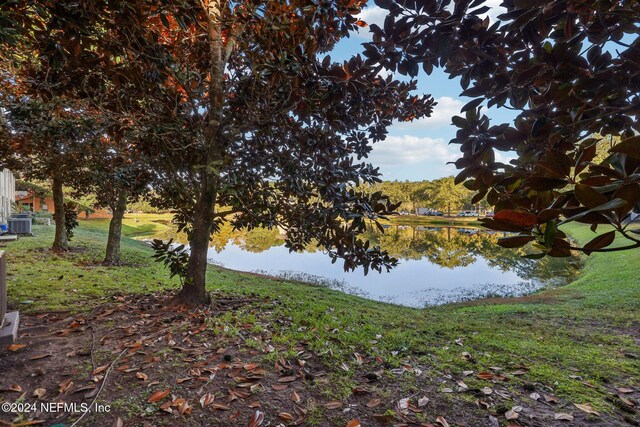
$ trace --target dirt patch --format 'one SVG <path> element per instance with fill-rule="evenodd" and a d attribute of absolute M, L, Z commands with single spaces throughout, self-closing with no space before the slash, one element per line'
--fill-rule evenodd
<path fill-rule="evenodd" d="M 568 402 L 545 400 L 544 385 L 523 383 L 518 387 L 513 375 L 484 374 L 485 388 L 466 386 L 464 376 L 456 377 L 410 360 L 399 368 L 354 349 L 348 364 L 334 359 L 327 352 L 314 351 L 309 342 L 284 342 L 294 327 L 287 318 L 273 317 L 272 308 L 280 302 L 249 295 L 239 299 L 218 295 L 216 307 L 193 310 L 165 306 L 171 294 L 159 293 L 148 296 L 118 295 L 111 302 L 99 305 L 88 314 L 46 313 L 23 316 L 18 344 L 0 351 L 0 403 L 39 405 L 25 408 L 23 414 L 0 412 L 0 425 L 39 420 L 44 425 L 73 425 L 82 414 L 82 405 L 98 404 L 76 425 L 87 426 L 112 426 L 119 418 L 125 426 L 244 426 L 264 416 L 263 425 L 300 425 L 345 426 L 352 420 L 359 420 L 362 426 L 389 425 L 458 425 L 491 426 L 508 425 L 507 413 L 512 425 L 531 426 L 570 425 L 616 426 L 633 423 L 632 407 L 615 414 L 588 415 Z M 571 413 L 574 421 L 555 421 L 555 413 Z M 639 390 L 631 390 L 622 395 L 627 401 L 640 398 Z M 62 404 L 54 411 L 38 411 L 44 403 Z M 239 309 L 252 320 L 233 321 Z M 466 382 L 480 374 L 472 371 Z M 532 393 L 539 393 L 539 399 L 531 399 Z"/>

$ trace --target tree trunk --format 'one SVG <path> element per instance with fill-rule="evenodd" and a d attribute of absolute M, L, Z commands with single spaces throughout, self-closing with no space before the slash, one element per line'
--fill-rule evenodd
<path fill-rule="evenodd" d="M 190 254 L 187 274 L 181 290 L 175 298 L 173 302 L 177 304 L 194 305 L 211 303 L 210 297 L 206 290 L 206 275 L 210 237 L 213 223 L 214 206 L 216 195 L 215 188 L 205 186 L 201 192 L 195 207 L 192 235 L 190 242 Z"/>
<path fill-rule="evenodd" d="M 128 194 L 126 190 L 122 189 L 119 194 L 115 206 L 112 206 L 112 217 L 110 221 L 108 238 L 105 257 L 102 264 L 106 266 L 116 266 L 121 265 L 120 252 L 122 228 L 122 222 L 126 208 Z"/>
<path fill-rule="evenodd" d="M 219 183 L 219 173 L 210 171 L 208 166 L 215 162 L 223 160 L 224 156 L 224 144 L 222 138 L 221 126 L 224 103 L 224 77 L 225 65 L 233 48 L 235 35 L 235 31 L 241 31 L 243 27 L 239 26 L 228 35 L 229 39 L 226 46 L 223 41 L 221 15 L 223 8 L 224 0 L 211 0 L 207 3 L 203 3 L 208 19 L 208 29 L 210 60 L 210 68 L 208 125 L 206 131 L 206 153 L 203 160 L 204 169 L 201 176 L 201 189 L 193 211 L 192 235 L 190 241 L 190 255 L 187 274 L 181 290 L 174 299 L 173 303 L 192 305 L 210 303 L 210 297 L 206 290 L 206 275 L 208 250 L 214 217 L 214 211 Z"/>
<path fill-rule="evenodd" d="M 64 195 L 63 190 L 63 182 L 61 177 L 56 173 L 53 178 L 52 186 L 54 206 L 55 210 L 54 216 L 55 224 L 55 236 L 52 248 L 55 251 L 65 251 L 69 250 L 65 221 Z"/>

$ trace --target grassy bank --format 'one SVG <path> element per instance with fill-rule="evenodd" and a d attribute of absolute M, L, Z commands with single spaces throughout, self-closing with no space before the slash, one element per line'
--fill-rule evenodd
<path fill-rule="evenodd" d="M 421 226 L 428 226 L 432 225 L 441 226 L 479 226 L 478 218 L 470 217 L 440 217 L 436 216 L 402 215 L 396 215 L 389 217 L 388 221 L 381 221 L 384 223 L 388 223 L 392 225 Z"/>
<path fill-rule="evenodd" d="M 632 423 L 639 419 L 634 408 L 620 401 L 616 388 L 640 388 L 640 315 L 636 307 L 640 298 L 640 277 L 637 273 L 640 251 L 589 256 L 579 280 L 568 286 L 521 298 L 488 300 L 417 310 L 362 299 L 331 290 L 210 267 L 207 284 L 228 298 L 251 296 L 261 302 L 217 314 L 210 323 L 230 336 L 243 336 L 246 324 L 266 335 L 276 351 L 263 356 L 272 362 L 280 356 L 294 360 L 302 343 L 319 356 L 326 373 L 313 392 L 324 398 L 347 402 L 373 368 L 354 357 L 354 353 L 380 361 L 380 381 L 370 386 L 383 401 L 376 412 L 396 416 L 398 398 L 428 395 L 432 403 L 414 416 L 420 421 L 434 422 L 436 414 L 444 416 L 452 424 L 483 425 L 473 420 L 486 417 L 487 412 L 505 422 L 504 413 L 516 405 L 524 408 L 520 421 L 534 413 L 541 419 L 553 419 L 555 413 L 571 412 L 579 420 L 597 423 L 600 418 L 577 409 L 573 404 L 590 404 L 609 423 Z M 123 241 L 123 253 L 128 265 L 120 268 L 105 268 L 98 265 L 105 241 L 106 221 L 82 222 L 73 241 L 74 252 L 58 257 L 47 250 L 53 236 L 53 228 L 35 227 L 36 237 L 23 238 L 7 247 L 10 276 L 8 280 L 10 303 L 24 312 L 40 313 L 51 310 L 86 310 L 110 300 L 113 292 L 146 293 L 160 289 L 175 289 L 177 285 L 159 265 L 150 261 L 151 249 L 127 236 Z M 306 419 L 310 424 L 345 425 L 349 416 L 314 405 Z M 151 221 L 128 218 L 124 235 L 138 237 L 154 234 L 163 224 Z M 572 226 L 565 229 L 582 242 L 589 240 L 589 228 Z M 258 349 L 263 344 L 245 338 L 242 345 Z M 531 393 L 558 397 L 558 403 L 535 397 Z M 399 377 L 395 369 L 410 366 L 411 370 Z M 483 395 L 486 386 L 494 391 Z"/>

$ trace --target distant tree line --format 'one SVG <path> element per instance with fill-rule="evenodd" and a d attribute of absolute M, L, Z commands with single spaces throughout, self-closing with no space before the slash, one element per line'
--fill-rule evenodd
<path fill-rule="evenodd" d="M 466 188 L 462 185 L 456 185 L 452 176 L 432 180 L 414 181 L 385 181 L 367 186 L 367 190 L 371 192 L 380 191 L 389 196 L 392 202 L 399 204 L 398 210 L 413 213 L 419 208 L 428 208 L 448 214 L 456 213 L 460 210 L 471 210 L 484 211 L 489 207 L 485 200 L 471 203 L 475 192 Z"/>

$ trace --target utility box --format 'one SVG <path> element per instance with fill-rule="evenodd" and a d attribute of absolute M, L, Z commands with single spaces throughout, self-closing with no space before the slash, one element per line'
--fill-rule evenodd
<path fill-rule="evenodd" d="M 8 222 L 9 231 L 16 234 L 21 235 L 32 235 L 32 219 L 29 217 L 25 218 L 21 217 L 11 217 Z"/>

